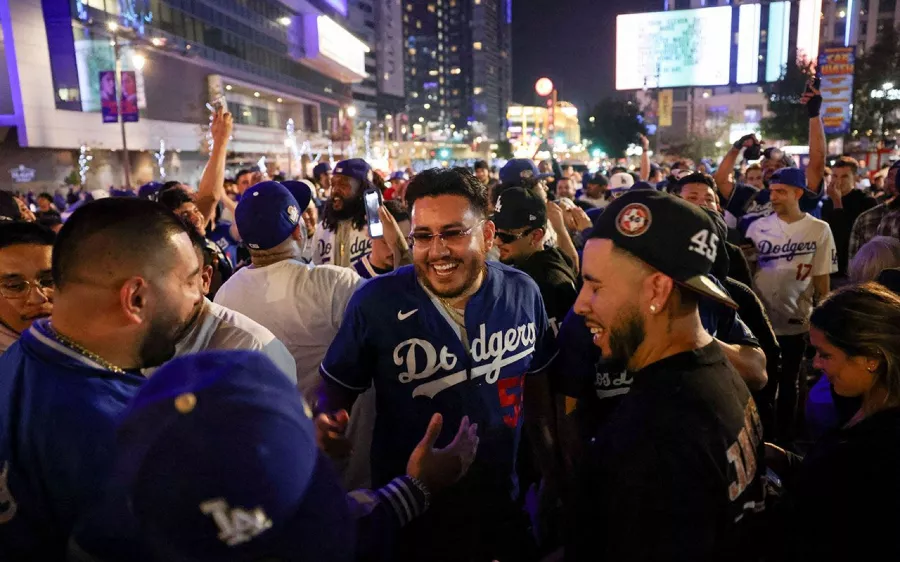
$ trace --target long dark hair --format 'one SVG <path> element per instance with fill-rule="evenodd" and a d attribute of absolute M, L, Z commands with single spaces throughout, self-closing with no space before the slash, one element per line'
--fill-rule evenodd
<path fill-rule="evenodd" d="M 811 317 L 811 325 L 822 331 L 829 342 L 850 357 L 865 357 L 879 360 L 879 368 L 874 372 L 876 385 L 887 390 L 887 401 L 893 403 L 900 403 L 900 298 L 878 283 L 866 283 L 861 285 L 851 285 L 835 291 L 814 310 Z"/>

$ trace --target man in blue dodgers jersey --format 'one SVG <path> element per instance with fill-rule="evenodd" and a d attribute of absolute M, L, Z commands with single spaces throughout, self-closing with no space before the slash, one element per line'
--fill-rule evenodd
<path fill-rule="evenodd" d="M 407 189 L 407 203 L 412 212 L 413 265 L 367 282 L 352 297 L 340 329 L 322 365 L 323 387 L 317 423 L 330 434 L 327 448 L 337 444 L 346 421 L 346 411 L 357 395 L 374 383 L 376 390 L 376 422 L 371 454 L 373 486 L 382 485 L 401 469 L 431 415 L 438 411 L 452 427 L 465 415 L 479 425 L 480 451 L 467 477 L 434 499 L 431 511 L 402 532 L 395 560 L 526 560 L 533 557 L 521 512 L 516 505 L 515 460 L 524 413 L 531 428 L 543 427 L 539 416 L 546 415 L 541 399 L 548 398 L 544 371 L 555 356 L 555 342 L 537 286 L 526 274 L 484 259 L 494 237 L 494 225 L 486 217 L 487 199 L 484 187 L 468 171 L 434 169 L 418 174 Z M 547 458 L 549 431 L 534 438 L 535 447 Z M 437 442 L 443 444 L 452 436 L 446 431 Z"/>
<path fill-rule="evenodd" d="M 597 435 L 579 468 L 566 557 L 570 560 L 730 560 L 752 558 L 747 537 L 753 513 L 763 508 L 762 461 L 764 446 L 758 415 L 749 391 L 716 342 L 702 326 L 697 302 L 704 297 L 735 307 L 728 294 L 708 277 L 716 257 L 718 243 L 715 225 L 704 211 L 664 192 L 642 191 L 625 195 L 610 204 L 598 221 L 585 248 L 584 285 L 574 308 L 585 320 L 604 356 L 625 362 L 635 382 Z"/>
<path fill-rule="evenodd" d="M 112 459 L 115 419 L 145 380 L 138 370 L 161 364 L 174 355 L 175 346 L 202 303 L 200 261 L 182 222 L 160 204 L 136 198 L 111 198 L 85 204 L 72 215 L 59 234 L 51 259 L 55 288 L 53 318 L 37 321 L 0 359 L 0 472 L 6 499 L 0 503 L 0 553 L 12 560 L 60 560 L 73 523 L 99 492 Z"/>
<path fill-rule="evenodd" d="M 769 189 L 760 190 L 745 184 L 735 184 L 731 177 L 738 158 L 745 149 L 758 148 L 760 143 L 753 134 L 747 135 L 736 141 L 725 157 L 713 177 L 722 196 L 722 204 L 729 227 L 738 228 L 741 233 L 745 233 L 753 221 L 772 214 L 773 210 Z M 817 209 L 822 197 L 825 193 L 824 184 L 827 148 L 824 127 L 820 114 L 823 99 L 820 93 L 810 82 L 800 101 L 805 104 L 809 119 L 809 163 L 806 168 L 807 190 L 800 202 L 801 209 L 805 212 L 812 212 Z M 764 185 L 769 186 L 772 174 L 782 168 L 796 166 L 792 159 L 776 148 L 768 148 L 761 162 Z"/>
<path fill-rule="evenodd" d="M 409 459 L 404 471 L 379 490 L 358 489 L 346 494 L 338 484 L 329 460 L 319 451 L 310 409 L 272 362 L 256 352 L 215 350 L 173 359 L 150 378 L 124 412 L 117 432 L 115 461 L 101 499 L 78 524 L 69 545 L 69 562 L 136 562 L 272 560 L 321 562 L 387 560 L 398 530 L 429 509 L 430 496 L 463 477 L 478 451 L 477 427 L 464 418 L 451 445 L 435 450 L 434 441 L 442 430 L 442 420 L 435 414 Z"/>
<path fill-rule="evenodd" d="M 366 161 L 361 159 L 350 159 L 339 162 L 335 167 L 331 183 L 331 195 L 324 205 L 322 220 L 317 226 L 313 241 L 313 251 L 312 262 L 317 265 L 324 264 L 351 267 L 360 259 L 371 251 L 372 242 L 368 234 L 366 214 L 363 196 L 366 189 L 374 188 L 383 191 L 383 185 L 376 185 L 380 180 Z"/>

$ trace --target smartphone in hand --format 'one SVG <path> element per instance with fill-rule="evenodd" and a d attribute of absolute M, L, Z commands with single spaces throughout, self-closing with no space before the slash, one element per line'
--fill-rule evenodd
<path fill-rule="evenodd" d="M 364 201 L 368 226 L 368 230 L 370 238 L 378 238 L 383 237 L 384 232 L 384 228 L 379 215 L 379 209 L 382 203 L 382 197 L 380 191 L 373 188 L 368 188 L 364 193 Z"/>

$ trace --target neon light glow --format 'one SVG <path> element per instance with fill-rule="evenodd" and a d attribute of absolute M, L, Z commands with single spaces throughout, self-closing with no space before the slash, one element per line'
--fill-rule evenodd
<path fill-rule="evenodd" d="M 811 61 L 816 62 L 819 49 L 820 23 L 821 18 L 822 0 L 800 0 L 798 20 L 797 45 L 797 55 L 798 61 L 805 59 Z"/>
<path fill-rule="evenodd" d="M 774 82 L 779 80 L 783 73 L 788 60 L 788 51 L 790 27 L 791 3 L 786 1 L 770 3 L 769 10 L 769 20 L 765 82 Z"/>
<path fill-rule="evenodd" d="M 759 40 L 761 20 L 761 12 L 762 6 L 758 4 L 746 4 L 739 7 L 738 53 L 737 62 L 737 84 L 753 84 L 758 81 L 759 69 Z"/>
<path fill-rule="evenodd" d="M 845 47 L 850 46 L 851 42 L 851 33 L 854 15 L 854 0 L 848 0 L 847 11 L 846 25 L 845 30 L 844 45 Z"/>

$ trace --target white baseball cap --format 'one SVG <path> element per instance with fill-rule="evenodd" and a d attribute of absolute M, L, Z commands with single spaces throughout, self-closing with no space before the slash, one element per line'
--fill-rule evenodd
<path fill-rule="evenodd" d="M 629 190 L 634 184 L 634 179 L 631 174 L 624 172 L 619 172 L 611 176 L 609 182 L 609 190 L 613 192 L 621 191 L 622 192 Z"/>

